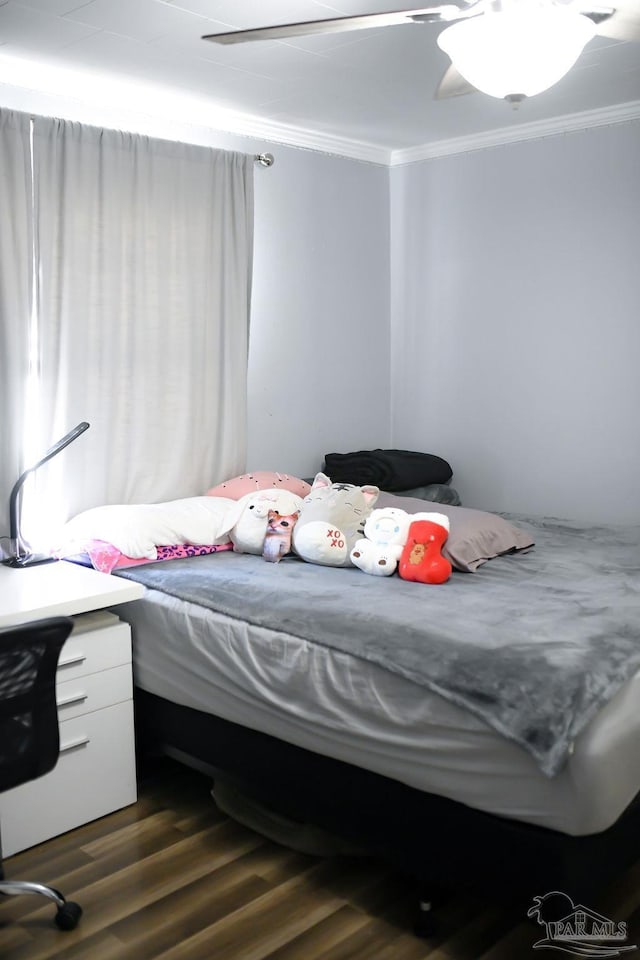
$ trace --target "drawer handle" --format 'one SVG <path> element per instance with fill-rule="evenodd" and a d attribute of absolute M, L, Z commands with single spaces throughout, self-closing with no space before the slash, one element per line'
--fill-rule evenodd
<path fill-rule="evenodd" d="M 57 706 L 60 707 L 81 703 L 82 703 L 86 700 L 88 695 L 85 693 L 80 693 L 76 694 L 72 694 L 68 696 L 61 699 L 57 700 Z"/>
<path fill-rule="evenodd" d="M 59 667 L 65 667 L 82 663 L 86 660 L 86 655 L 82 654 L 63 660 L 59 660 Z"/>
<path fill-rule="evenodd" d="M 87 744 L 90 742 L 90 738 L 87 736 L 82 736 L 65 744 L 60 746 L 59 752 L 62 753 L 78 748 Z"/>

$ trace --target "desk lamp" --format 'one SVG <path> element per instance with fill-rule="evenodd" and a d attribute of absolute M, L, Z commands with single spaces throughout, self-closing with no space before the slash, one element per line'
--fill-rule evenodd
<path fill-rule="evenodd" d="M 56 558 L 46 555 L 33 554 L 21 534 L 20 525 L 19 496 L 24 483 L 29 475 L 60 452 L 89 428 L 90 424 L 86 422 L 81 422 L 67 434 L 59 440 L 34 464 L 28 468 L 22 473 L 12 489 L 9 502 L 10 528 L 10 556 L 1 562 L 5 565 L 16 568 L 21 568 L 42 563 L 53 562 Z"/>

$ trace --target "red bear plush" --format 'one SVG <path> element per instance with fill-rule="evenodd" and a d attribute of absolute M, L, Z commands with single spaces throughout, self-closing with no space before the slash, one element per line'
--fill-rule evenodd
<path fill-rule="evenodd" d="M 421 514 L 422 519 L 413 521 L 410 525 L 406 542 L 398 564 L 398 572 L 400 577 L 407 580 L 433 584 L 443 583 L 449 579 L 452 569 L 450 562 L 442 556 L 441 551 L 449 533 L 449 520 L 445 515 L 437 513 Z"/>

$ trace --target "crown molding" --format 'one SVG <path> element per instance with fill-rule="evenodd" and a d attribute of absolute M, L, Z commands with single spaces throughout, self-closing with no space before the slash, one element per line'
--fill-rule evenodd
<path fill-rule="evenodd" d="M 226 130 L 237 135 L 250 136 L 299 148 L 303 148 L 344 157 L 392 167 L 504 145 L 553 136 L 640 119 L 640 100 L 597 109 L 517 125 L 513 127 L 496 129 L 466 136 L 437 141 L 410 148 L 393 150 L 371 144 L 290 125 L 264 121 L 258 118 L 238 115 Z"/>
<path fill-rule="evenodd" d="M 41 98 L 60 107 L 60 97 L 71 103 L 103 107 L 135 116 L 153 117 L 195 129 L 221 132 L 244 138 L 265 141 L 388 167 L 394 167 L 514 143 L 640 119 L 640 100 L 603 108 L 478 133 L 395 150 L 372 143 L 241 113 L 215 106 L 204 98 L 183 96 L 152 86 L 142 90 L 140 83 L 133 88 L 122 82 L 78 83 L 78 71 L 48 66 L 37 75 L 34 63 L 22 59 L 0 55 L 0 104 L 14 101 L 12 94 L 18 94 L 14 109 L 25 109 L 23 96 Z"/>
<path fill-rule="evenodd" d="M 459 137 L 405 149 L 394 150 L 391 154 L 390 167 L 398 166 L 503 145 L 558 135 L 605 125 L 610 125 L 640 119 L 640 100 L 609 107 L 565 115 L 547 120 L 531 122 L 513 127 L 492 130 L 463 137 Z"/>
<path fill-rule="evenodd" d="M 238 114 L 224 121 L 222 126 L 218 123 L 215 127 L 236 135 L 264 140 L 297 148 L 310 150 L 385 166 L 391 166 L 393 151 L 377 145 L 282 123 L 263 120 L 254 116 Z"/>
<path fill-rule="evenodd" d="M 505 128 L 500 128 L 466 136 L 437 141 L 410 148 L 393 150 L 372 144 L 282 123 L 268 121 L 252 116 L 239 114 L 224 122 L 225 132 L 252 137 L 295 147 L 391 167 L 399 166 L 493 147 L 553 136 L 640 119 L 640 100 L 609 107 L 580 112 Z"/>
<path fill-rule="evenodd" d="M 120 112 L 124 123 L 134 117 L 134 124 L 141 117 L 153 117 L 195 129 L 215 131 L 363 161 L 388 167 L 391 162 L 391 149 L 374 144 L 281 122 L 266 120 L 258 116 L 219 107 L 204 97 L 178 93 L 154 84 L 136 84 L 57 65 L 45 64 L 2 53 L 0 46 L 0 104 L 19 104 L 14 109 L 25 109 L 24 101 L 43 98 L 64 113 L 73 113 L 73 104 Z"/>

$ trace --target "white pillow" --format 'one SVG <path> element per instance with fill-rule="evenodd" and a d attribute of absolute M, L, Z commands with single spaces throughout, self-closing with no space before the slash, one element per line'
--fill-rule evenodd
<path fill-rule="evenodd" d="M 134 558 L 157 559 L 156 546 L 182 544 L 220 544 L 229 542 L 229 530 L 232 528 L 238 503 L 230 498 L 202 496 L 155 504 L 107 505 L 93 508 L 79 514 L 66 523 L 61 532 L 60 541 L 62 545 L 90 539 L 102 540 L 112 544 L 124 555 Z"/>

